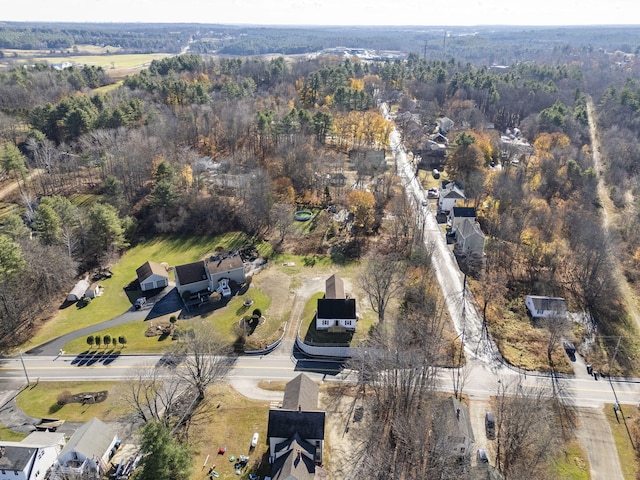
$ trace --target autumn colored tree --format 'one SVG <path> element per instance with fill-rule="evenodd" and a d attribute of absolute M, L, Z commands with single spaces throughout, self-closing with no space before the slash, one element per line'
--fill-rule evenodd
<path fill-rule="evenodd" d="M 374 214 L 375 198 L 372 193 L 364 190 L 352 190 L 348 195 L 348 202 L 350 209 L 354 216 L 353 227 L 366 232 L 371 231 L 375 220 Z"/>

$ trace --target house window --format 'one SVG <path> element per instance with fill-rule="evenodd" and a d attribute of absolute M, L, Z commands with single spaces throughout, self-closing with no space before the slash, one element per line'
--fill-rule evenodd
<path fill-rule="evenodd" d="M 322 320 L 322 324 L 323 326 L 327 326 L 330 325 L 330 321 L 328 320 Z"/>

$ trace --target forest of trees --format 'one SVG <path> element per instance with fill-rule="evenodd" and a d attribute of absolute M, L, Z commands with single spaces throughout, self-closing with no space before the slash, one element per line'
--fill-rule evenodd
<path fill-rule="evenodd" d="M 375 410 L 389 422 L 364 442 L 371 448 L 355 460 L 363 476 L 380 470 L 380 461 L 401 471 L 434 444 L 398 446 L 398 437 L 419 427 L 395 412 L 418 412 L 432 395 L 435 368 L 449 352 L 443 330 L 443 308 L 429 278 L 429 252 L 421 247 L 421 218 L 411 208 L 393 171 L 380 172 L 348 157 L 351 151 L 387 149 L 390 129 L 399 128 L 406 148 L 419 153 L 443 116 L 453 122 L 443 168 L 449 179 L 462 183 L 487 239 L 484 263 L 472 273 L 483 286 L 478 302 L 496 318 L 524 311 L 522 298 L 529 293 L 567 297 L 572 310 L 585 310 L 603 334 L 618 334 L 625 315 L 613 276 L 613 262 L 621 260 L 627 279 L 639 279 L 640 249 L 637 158 L 640 153 L 640 88 L 635 35 L 624 39 L 617 30 L 604 30 L 601 42 L 625 52 L 606 51 L 580 29 L 543 48 L 541 37 L 554 38 L 552 31 L 497 32 L 502 48 L 488 48 L 483 36 L 446 37 L 446 53 L 442 33 L 414 41 L 405 58 L 369 61 L 331 56 L 311 58 L 213 57 L 190 54 L 156 60 L 109 91 L 95 89 L 112 82 L 103 68 L 89 67 L 58 70 L 41 65 L 0 70 L 0 181 L 19 185 L 0 221 L 0 314 L 6 346 L 25 336 L 36 317 L 45 316 L 77 275 L 111 263 L 132 241 L 159 234 L 203 235 L 239 230 L 257 239 L 285 237 L 293 208 L 341 206 L 351 211 L 353 227 L 344 243 L 334 246 L 344 260 L 376 253 L 361 281 L 382 324 L 402 322 L 396 331 L 372 331 L 370 347 L 385 352 L 384 358 L 366 359 L 372 372 L 398 367 L 399 374 L 375 385 Z M 279 43 L 294 45 L 290 33 L 276 30 L 262 36 L 261 45 L 246 37 L 247 46 L 226 39 L 224 49 L 261 52 Z M 610 230 L 603 229 L 601 204 L 597 194 L 598 174 L 604 175 L 611 201 L 624 213 Z M 392 280 L 400 270 L 408 272 L 399 319 L 385 316 Z M 535 153 L 509 152 L 500 143 L 500 134 L 517 126 Z M 598 135 L 602 142 L 603 168 L 597 173 L 593 162 L 588 111 L 595 104 Z M 6 26 L 16 38 L 45 40 L 52 32 Z M 355 184 L 338 187 L 330 180 L 348 167 L 355 172 Z M 310 247 L 300 242 L 295 253 L 335 254 L 320 242 Z M 357 40 L 376 37 L 382 46 L 404 49 L 373 28 Z M 318 42 L 300 41 L 307 48 L 319 49 L 322 38 L 338 38 L 338 30 L 318 30 Z M 505 417 L 528 406 L 527 397 L 503 404 Z M 73 28 L 61 28 L 51 42 L 79 41 Z M 428 461 L 419 466 L 425 477 L 452 467 Z M 505 450 L 501 459 L 503 472 L 513 470 L 516 454 Z M 380 115 L 380 102 L 391 105 L 396 122 Z M 201 35 L 218 48 L 223 38 L 203 29 Z M 499 346 L 519 341 L 494 331 Z M 327 236 L 335 235 L 335 225 L 321 224 Z M 150 436 L 166 433 L 149 426 Z M 459 475 L 454 467 L 443 479 Z M 387 283 L 375 275 L 386 272 Z M 342 31 L 344 45 L 352 42 Z M 466 54 L 453 55 L 464 46 Z M 632 370 L 633 364 L 615 367 Z"/>

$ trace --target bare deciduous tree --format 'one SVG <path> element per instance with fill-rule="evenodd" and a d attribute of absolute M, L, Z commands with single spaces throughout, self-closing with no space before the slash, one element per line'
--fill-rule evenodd
<path fill-rule="evenodd" d="M 392 297 L 400 288 L 399 275 L 403 265 L 395 255 L 380 255 L 374 252 L 368 260 L 365 268 L 359 279 L 359 285 L 368 297 L 372 308 L 378 315 L 378 319 L 379 323 L 383 323 L 386 309 Z"/>
<path fill-rule="evenodd" d="M 203 324 L 199 324 L 185 335 L 183 342 L 184 349 L 186 356 L 179 370 L 179 375 L 196 391 L 199 400 L 204 400 L 206 393 L 206 389 L 216 381 L 224 378 L 235 361 L 234 357 L 230 356 L 230 346 L 219 338 Z"/>

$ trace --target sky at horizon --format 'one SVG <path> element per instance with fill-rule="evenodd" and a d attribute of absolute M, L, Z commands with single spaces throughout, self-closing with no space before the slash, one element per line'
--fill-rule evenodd
<path fill-rule="evenodd" d="M 610 0 L 606 2 L 599 0 L 538 0 L 532 3 L 491 0 L 458 0 L 454 2 L 433 3 L 422 0 L 400 0 L 394 1 L 372 0 L 217 0 L 110 0 L 29 0 L 2 6 L 0 21 L 86 22 L 216 23 L 225 24 L 300 25 L 461 26 L 488 25 L 539 26 L 604 25 L 640 25 L 640 5 L 634 0 Z"/>

